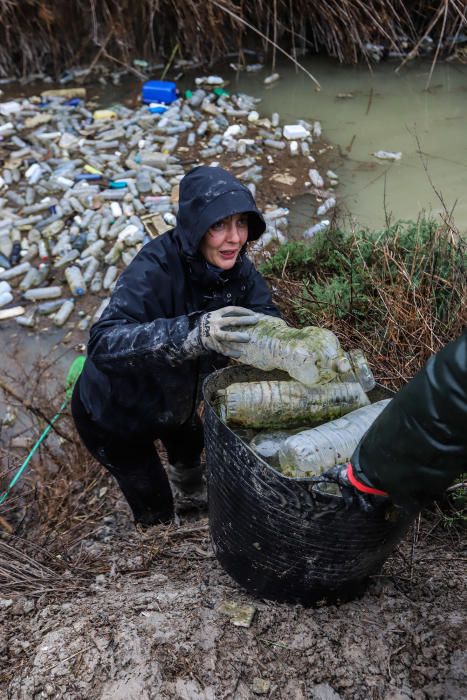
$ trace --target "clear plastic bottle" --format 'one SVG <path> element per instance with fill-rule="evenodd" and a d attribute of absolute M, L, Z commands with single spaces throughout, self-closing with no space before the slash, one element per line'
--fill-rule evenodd
<path fill-rule="evenodd" d="M 104 276 L 102 286 L 104 290 L 108 290 L 116 279 L 118 274 L 118 268 L 112 264 L 107 270 Z"/>
<path fill-rule="evenodd" d="M 300 329 L 291 328 L 281 319 L 258 313 L 258 323 L 247 330 L 251 342 L 236 344 L 240 353 L 239 362 L 265 370 L 280 369 L 285 371 L 294 379 L 308 387 L 334 379 L 339 375 L 351 371 L 351 365 L 334 333 L 326 329 L 311 326 Z"/>
<path fill-rule="evenodd" d="M 90 285 L 90 289 L 91 293 L 95 294 L 99 293 L 102 289 L 103 275 L 101 271 L 97 270 L 92 279 Z"/>
<path fill-rule="evenodd" d="M 320 174 L 318 170 L 314 169 L 309 169 L 308 173 L 310 180 L 314 187 L 320 189 L 324 187 L 324 181 Z"/>
<path fill-rule="evenodd" d="M 31 266 L 29 262 L 23 262 L 0 273 L 0 279 L 5 280 L 9 280 L 26 273 L 30 268 Z"/>
<path fill-rule="evenodd" d="M 250 442 L 251 449 L 269 464 L 278 470 L 280 468 L 279 457 L 279 452 L 285 440 L 293 434 L 292 431 L 286 431 L 263 431 L 257 434 Z"/>
<path fill-rule="evenodd" d="M 75 296 L 83 296 L 86 292 L 86 284 L 84 280 L 80 269 L 76 266 L 69 266 L 65 271 L 65 277 L 69 286 L 71 293 Z"/>
<path fill-rule="evenodd" d="M 359 382 L 365 392 L 369 392 L 375 387 L 376 383 L 367 359 L 361 349 L 352 349 L 346 354 L 352 366 L 352 370 L 355 377 Z"/>
<path fill-rule="evenodd" d="M 32 289 L 27 290 L 24 294 L 24 298 L 30 301 L 36 301 L 46 299 L 52 299 L 57 298 L 61 295 L 62 291 L 61 286 L 52 286 L 48 287 L 40 287 Z"/>
<path fill-rule="evenodd" d="M 307 477 L 317 475 L 337 464 L 345 463 L 350 459 L 360 440 L 391 399 L 387 399 L 360 408 L 338 419 L 299 433 L 287 439 L 283 444 L 278 455 L 282 472 L 288 476 L 299 477 Z"/>
<path fill-rule="evenodd" d="M 87 285 L 89 284 L 94 276 L 99 267 L 100 264 L 98 259 L 92 256 L 89 259 L 89 260 L 83 273 L 83 278 Z"/>
<path fill-rule="evenodd" d="M 53 315 L 53 323 L 58 327 L 62 327 L 66 322 L 72 313 L 74 309 L 74 300 L 65 300 L 57 312 Z"/>
<path fill-rule="evenodd" d="M 229 425 L 253 428 L 291 428 L 330 420 L 344 415 L 370 403 L 361 385 L 357 382 L 332 382 L 314 387 L 307 387 L 297 381 L 260 381 L 233 383 L 225 389 L 218 392 L 216 399 L 217 408 L 221 419 Z"/>
<path fill-rule="evenodd" d="M 333 197 L 329 197 L 329 198 L 325 200 L 323 204 L 318 208 L 316 212 L 317 216 L 322 216 L 327 213 L 330 209 L 334 208 L 336 204 L 336 199 Z"/>
<path fill-rule="evenodd" d="M 152 181 L 151 176 L 148 170 L 143 168 L 139 170 L 136 174 L 136 188 L 140 194 L 144 194 L 152 192 Z"/>
<path fill-rule="evenodd" d="M 40 283 L 40 275 L 38 269 L 34 267 L 31 267 L 26 274 L 22 281 L 20 282 L 19 287 L 22 291 L 25 291 L 32 287 L 38 286 Z"/>

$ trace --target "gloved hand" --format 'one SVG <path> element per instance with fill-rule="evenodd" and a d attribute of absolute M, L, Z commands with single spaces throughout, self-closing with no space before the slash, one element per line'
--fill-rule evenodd
<path fill-rule="evenodd" d="M 245 343 L 249 342 L 250 338 L 249 334 L 243 330 L 225 330 L 226 327 L 235 327 L 242 328 L 255 325 L 258 321 L 258 315 L 254 312 L 246 308 L 234 306 L 228 306 L 205 314 L 200 318 L 199 327 L 199 336 L 202 346 L 207 350 L 213 351 L 226 356 L 235 358 L 240 356 L 240 352 L 235 347 L 235 343 Z"/>
<path fill-rule="evenodd" d="M 372 511 L 380 499 L 389 497 L 387 493 L 363 483 L 356 478 L 354 474 L 351 462 L 343 465 L 337 465 L 331 468 L 315 479 L 318 482 L 333 483 L 338 485 L 346 508 L 357 507 L 364 512 L 368 512 Z"/>

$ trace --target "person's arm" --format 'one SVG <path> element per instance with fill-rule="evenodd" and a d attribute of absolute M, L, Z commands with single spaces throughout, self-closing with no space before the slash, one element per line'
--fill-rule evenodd
<path fill-rule="evenodd" d="M 281 318 L 281 314 L 273 302 L 270 290 L 266 282 L 262 276 L 256 269 L 252 263 L 248 259 L 249 268 L 246 282 L 247 286 L 245 299 L 242 301 L 242 305 L 256 312 Z"/>
<path fill-rule="evenodd" d="M 234 306 L 225 307 L 208 313 L 197 312 L 172 318 L 173 297 L 179 292 L 174 286 L 174 280 L 168 270 L 151 251 L 143 250 L 130 265 L 118 281 L 110 302 L 99 321 L 91 327 L 88 355 L 94 364 L 104 372 L 117 374 L 146 371 L 167 365 L 176 366 L 212 351 L 231 357 L 238 357 L 237 343 L 248 342 L 249 337 L 244 330 L 257 322 L 257 316 L 252 310 Z"/>
<path fill-rule="evenodd" d="M 459 338 L 431 357 L 421 371 L 393 398 L 360 441 L 348 465 L 330 471 L 341 486 L 352 489 L 359 498 L 386 495 L 395 503 L 410 509 L 418 510 L 441 494 L 460 473 L 467 471 L 467 331 Z"/>
<path fill-rule="evenodd" d="M 467 471 L 467 331 L 460 337 L 430 358 L 424 367 L 409 383 L 405 385 L 384 410 L 361 441 L 351 460 L 355 476 L 367 481 L 376 488 L 386 492 L 395 503 L 420 506 L 441 494 L 461 472 Z"/>
<path fill-rule="evenodd" d="M 164 267 L 152 251 L 143 249 L 123 273 L 118 281 L 108 306 L 97 323 L 91 327 L 88 349 L 88 355 L 95 365 L 103 371 L 117 373 L 138 371 L 162 364 L 175 365 L 185 360 L 182 351 L 183 343 L 198 321 L 200 313 L 172 318 L 171 297 L 175 292 L 169 270 Z"/>

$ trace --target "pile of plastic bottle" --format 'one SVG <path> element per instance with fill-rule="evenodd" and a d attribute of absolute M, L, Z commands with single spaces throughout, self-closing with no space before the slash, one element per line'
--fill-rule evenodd
<path fill-rule="evenodd" d="M 134 110 L 120 104 L 108 110 L 91 111 L 82 88 L 43 91 L 40 97 L 0 102 L 0 155 L 4 164 L 0 171 L 0 319 L 16 317 L 18 324 L 34 328 L 43 314 L 51 314 L 54 325 L 61 326 L 71 319 L 83 330 L 102 313 L 122 269 L 129 264 L 144 243 L 175 225 L 180 179 L 196 164 L 218 165 L 220 154 L 229 154 L 231 170 L 255 193 L 265 173 L 257 161 L 262 154 L 288 150 L 290 155 L 306 159 L 311 187 L 325 188 L 325 180 L 318 171 L 309 147 L 321 136 L 321 125 L 300 120 L 297 124 L 281 126 L 278 113 L 262 118 L 256 108 L 259 100 L 245 94 L 228 94 L 217 84 L 221 78 L 197 78 L 195 90 L 175 99 L 170 105 L 144 104 Z M 289 210 L 272 204 L 265 211 L 267 230 L 258 246 L 286 242 Z M 323 216 L 336 205 L 335 198 L 323 196 L 316 217 Z M 91 313 L 80 308 L 79 300 L 90 292 L 96 301 Z M 308 237 L 330 224 L 322 219 L 303 234 Z M 337 176 L 329 170 L 326 186 L 337 185 Z"/>

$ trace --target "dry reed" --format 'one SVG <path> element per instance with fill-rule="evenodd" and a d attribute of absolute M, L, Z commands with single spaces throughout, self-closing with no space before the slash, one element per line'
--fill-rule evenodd
<path fill-rule="evenodd" d="M 270 3 L 263 0 L 253 3 L 235 2 L 231 0 L 208 0 L 202 3 L 191 0 L 143 0 L 131 3 L 126 0 L 86 0 L 67 2 L 63 0 L 40 0 L 28 3 L 17 0 L 0 0 L 0 75 L 27 75 L 41 70 L 59 74 L 64 68 L 84 63 L 95 67 L 99 61 L 107 59 L 113 65 L 131 67 L 132 58 L 159 59 L 170 56 L 176 44 L 182 57 L 210 63 L 233 51 L 242 56 L 242 49 L 247 46 L 269 50 L 271 40 L 293 52 L 308 50 L 312 52 L 323 51 L 345 62 L 354 62 L 369 54 L 367 44 L 382 44 L 385 49 L 411 57 L 426 49 L 430 43 L 435 60 L 443 51 L 452 51 L 461 32 L 466 30 L 466 9 L 463 0 L 438 0 L 428 3 L 422 1 L 392 0 L 276 0 L 273 12 Z"/>

